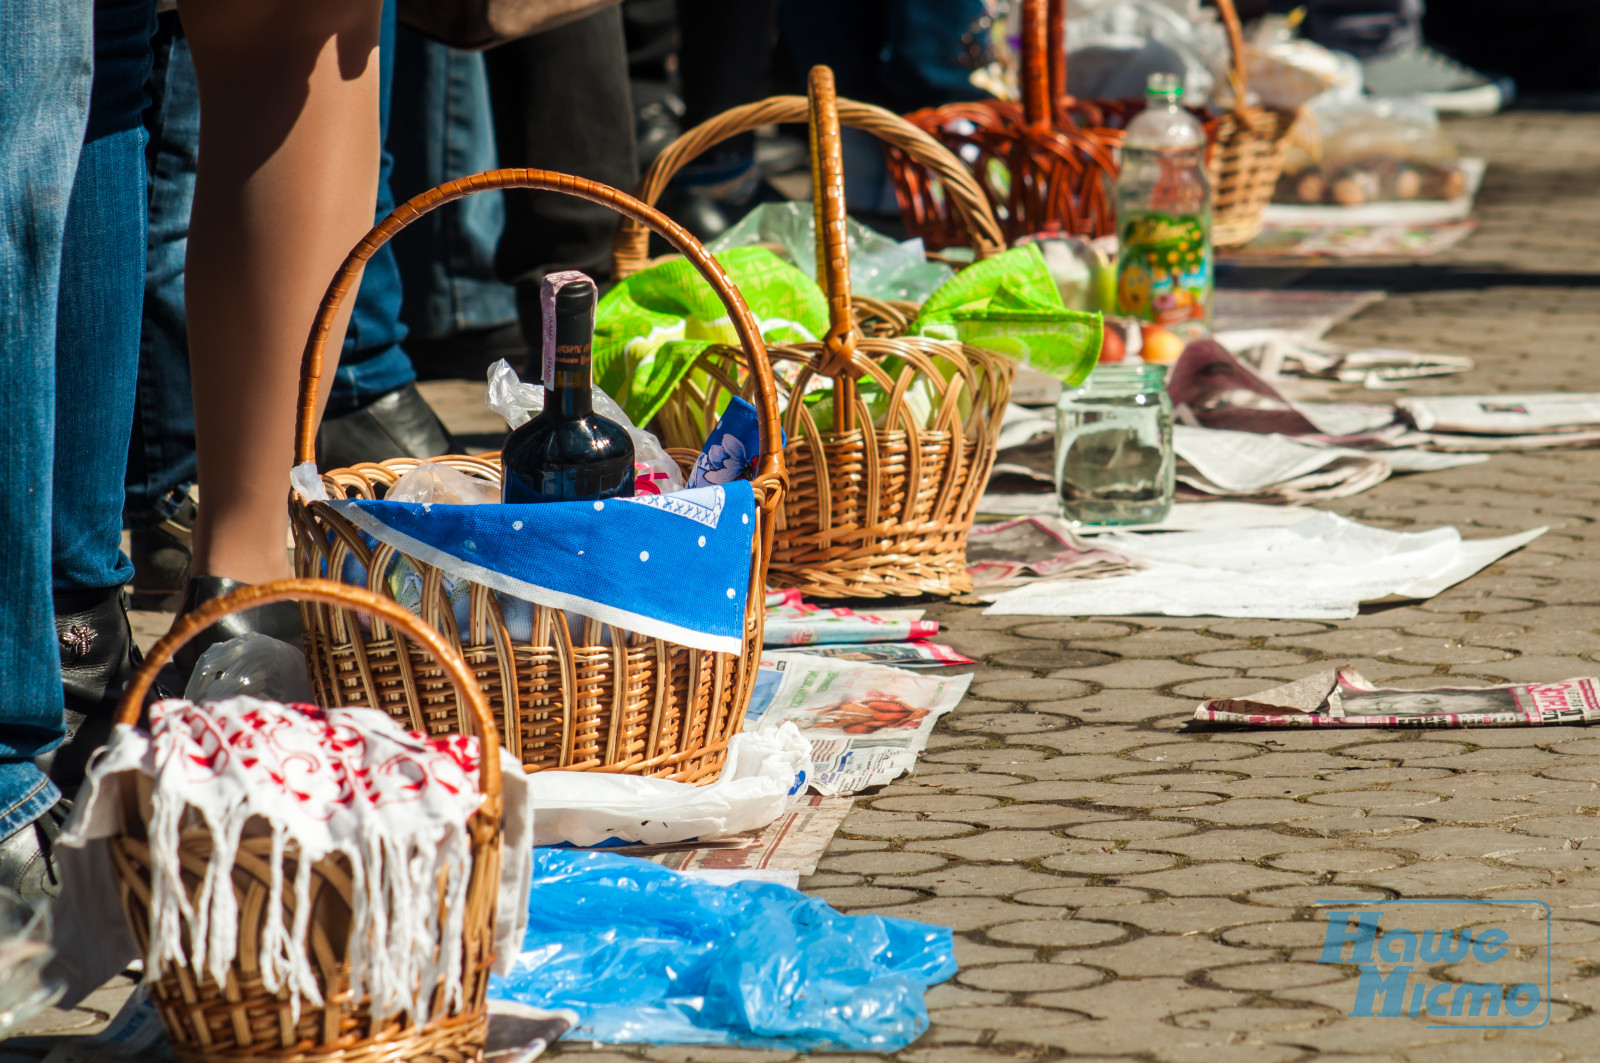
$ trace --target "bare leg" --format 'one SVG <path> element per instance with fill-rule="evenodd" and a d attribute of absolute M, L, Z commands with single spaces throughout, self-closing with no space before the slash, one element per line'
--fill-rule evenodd
<path fill-rule="evenodd" d="M 192 574 L 222 576 L 253 583 L 288 576 L 286 503 L 300 357 L 318 304 L 338 264 L 372 224 L 380 155 L 378 47 L 380 0 L 184 0 L 182 17 L 196 67 L 203 116 L 197 181 L 188 248 L 186 292 L 201 503 L 194 535 Z M 327 349 L 336 357 L 346 320 L 339 320 Z"/>

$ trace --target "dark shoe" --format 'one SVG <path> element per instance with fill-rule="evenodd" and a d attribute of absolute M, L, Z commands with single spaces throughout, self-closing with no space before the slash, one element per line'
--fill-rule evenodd
<path fill-rule="evenodd" d="M 505 325 L 466 330 L 428 339 L 410 338 L 406 349 L 420 380 L 445 379 L 483 381 L 489 368 L 503 358 L 524 377 L 530 352 L 519 325 L 514 321 Z"/>
<path fill-rule="evenodd" d="M 188 578 L 192 549 L 192 534 L 197 508 L 194 498 L 188 495 L 177 513 L 153 527 L 131 529 L 129 554 L 135 570 L 132 586 L 131 608 L 168 612 L 177 609 Z"/>
<path fill-rule="evenodd" d="M 316 442 L 319 467 L 326 470 L 401 457 L 429 458 L 449 453 L 455 448 L 449 433 L 414 384 L 408 384 L 351 413 L 325 418 L 318 433 Z"/>
<path fill-rule="evenodd" d="M 143 657 L 134 642 L 120 587 L 109 590 L 55 593 L 55 612 L 65 701 L 67 736 L 58 748 L 35 759 L 37 763 L 69 798 L 82 783 L 89 756 L 108 741 L 121 693 Z"/>
<path fill-rule="evenodd" d="M 60 888 L 53 857 L 53 848 L 69 809 L 67 802 L 59 801 L 35 820 L 0 841 L 0 886 L 9 889 L 30 902 L 59 897 Z"/>
<path fill-rule="evenodd" d="M 201 655 L 211 646 L 253 631 L 258 632 L 300 648 L 304 629 L 298 604 L 290 601 L 272 603 L 227 616 L 192 639 L 174 655 L 174 662 L 184 682 L 188 681 Z M 248 585 L 243 582 L 223 577 L 199 576 L 190 579 L 177 614 L 179 618 L 192 612 L 206 602 Z"/>

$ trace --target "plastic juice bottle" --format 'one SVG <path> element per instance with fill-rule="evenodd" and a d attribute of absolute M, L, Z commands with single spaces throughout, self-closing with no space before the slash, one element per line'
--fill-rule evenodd
<path fill-rule="evenodd" d="M 1153 74 L 1146 91 L 1148 107 L 1127 126 L 1117 187 L 1119 249 L 1117 272 L 1117 313 L 1158 324 L 1189 340 L 1208 334 L 1213 288 L 1213 261 L 1211 237 L 1212 190 L 1205 168 L 1206 137 L 1200 123 L 1180 106 L 1182 87 L 1175 74 Z"/>

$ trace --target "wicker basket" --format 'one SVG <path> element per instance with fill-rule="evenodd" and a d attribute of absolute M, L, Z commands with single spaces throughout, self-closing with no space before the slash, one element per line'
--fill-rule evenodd
<path fill-rule="evenodd" d="M 396 603 L 366 591 L 326 581 L 296 579 L 251 586 L 209 602 L 185 617 L 151 650 L 123 695 L 117 722 L 134 724 L 157 672 L 185 642 L 227 614 L 280 600 L 299 599 L 307 619 L 332 607 L 359 610 L 409 636 L 436 662 L 436 669 L 455 696 L 441 696 L 462 731 L 481 735 L 481 787 L 486 800 L 469 823 L 471 866 L 462 939 L 463 996 L 459 1008 L 417 1027 L 398 1014 L 376 1025 L 364 999 L 351 999 L 346 951 L 351 917 L 351 872 L 341 857 L 321 861 L 311 869 L 311 953 L 325 1006 L 304 1003 L 295 1022 L 285 997 L 265 990 L 257 960 L 272 875 L 271 837 L 243 837 L 231 876 L 239 911 L 237 954 L 224 986 L 190 966 L 169 966 L 154 977 L 151 994 L 177 1058 L 184 1063 L 238 1063 L 244 1059 L 292 1063 L 374 1063 L 399 1060 L 450 1063 L 481 1060 L 488 1024 L 486 995 L 493 953 L 501 852 L 501 797 L 498 747 L 488 705 L 468 669 L 445 640 Z M 148 950 L 152 863 L 138 795 L 125 783 L 123 833 L 111 840 L 110 849 L 119 892 L 138 947 Z M 184 882 L 194 904 L 213 847 L 209 832 L 186 830 L 180 843 Z"/>
<path fill-rule="evenodd" d="M 1066 95 L 1065 0 L 1023 0 L 1022 102 L 988 101 L 950 105 L 916 112 L 906 117 L 966 159 L 990 198 L 1009 240 L 1040 231 L 1052 230 L 1097 237 L 1115 233 L 1115 205 L 1109 192 L 1118 171 L 1118 151 L 1127 122 L 1145 107 L 1142 100 L 1076 100 Z M 1218 247 L 1239 246 L 1255 236 L 1282 165 L 1286 137 L 1298 112 L 1239 106 L 1219 114 L 1195 110 L 1209 137 L 1208 168 L 1214 189 L 1213 242 Z M 932 192 L 938 185 L 917 162 L 891 149 L 888 160 L 907 227 L 934 248 L 966 243 L 964 226 Z M 1232 63 L 1230 78 L 1237 101 L 1246 99 L 1245 46 L 1233 0 L 1217 0 L 1229 40 Z"/>
<path fill-rule="evenodd" d="M 346 259 L 321 306 L 303 362 L 296 452 L 301 463 L 312 458 L 316 403 L 330 326 L 370 255 L 409 223 L 446 202 L 489 189 L 522 188 L 558 191 L 596 202 L 655 229 L 696 265 L 727 307 L 742 344 L 753 399 L 761 415 L 762 453 L 753 485 L 757 511 L 741 654 L 701 651 L 588 620 L 579 640 L 572 637 L 562 610 L 534 606 L 533 644 L 512 643 L 494 593 L 477 583 L 468 589 L 468 629 L 458 630 L 440 570 L 415 558 L 407 558 L 423 579 L 422 615 L 472 668 L 500 727 L 503 742 L 529 771 L 547 769 L 604 771 L 664 777 L 685 782 L 709 781 L 722 767 L 729 738 L 739 731 L 759 662 L 765 582 L 785 476 L 776 430 L 776 393 L 760 332 L 736 289 L 695 238 L 651 207 L 597 182 L 542 171 L 509 168 L 460 179 L 418 196 L 381 221 Z M 445 680 L 439 668 L 402 645 L 380 620 L 364 629 L 351 614 L 331 609 L 308 619 L 307 658 L 318 695 L 327 706 L 366 705 L 382 707 L 414 729 L 438 734 L 455 728 L 453 708 L 435 697 Z M 290 498 L 297 574 L 343 573 L 352 561 L 379 588 L 397 553 L 390 546 L 369 549 L 356 529 L 327 504 Z M 321 476 L 331 498 L 375 498 L 418 463 L 413 458 L 328 471 Z M 498 484 L 498 454 L 440 459 L 464 472 Z"/>
<path fill-rule="evenodd" d="M 804 403 L 790 401 L 784 414 L 789 490 L 779 514 L 769 582 L 825 597 L 872 597 L 967 593 L 966 541 L 989 470 L 1015 367 L 1008 358 L 972 347 L 899 335 L 914 315 L 914 305 L 851 299 L 838 125 L 866 130 L 923 161 L 942 182 L 949 200 L 977 234 L 976 253 L 983 258 L 1004 248 L 985 199 L 960 162 L 929 137 L 889 111 L 834 96 L 831 71 L 822 66 L 812 71 L 811 98 L 780 97 L 731 110 L 684 134 L 661 154 L 642 183 L 641 198 L 657 197 L 680 166 L 719 141 L 768 123 L 810 120 L 821 283 L 828 296 L 831 326 L 825 342 L 768 349 L 786 395 L 804 394 L 815 377 L 832 378 L 837 422 L 821 432 Z M 726 352 L 712 347 L 669 401 L 657 421 L 671 443 L 698 446 L 693 434 L 714 417 L 725 393 L 747 391 L 750 386 Z M 645 264 L 645 232 L 625 223 L 618 233 L 614 267 L 624 276 Z M 890 398 L 881 428 L 856 389 L 864 377 Z M 908 394 L 928 396 L 934 414 L 920 421 L 907 402 Z"/>

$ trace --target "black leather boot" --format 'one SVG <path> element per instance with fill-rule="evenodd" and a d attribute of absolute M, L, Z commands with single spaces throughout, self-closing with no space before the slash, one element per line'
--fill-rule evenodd
<path fill-rule="evenodd" d="M 450 453 L 454 448 L 453 441 L 434 411 L 413 384 L 406 385 L 353 412 L 335 417 L 325 417 L 317 435 L 316 448 L 319 467 L 326 469 L 346 467 L 365 462 L 377 462 L 398 457 L 430 458 Z"/>
<path fill-rule="evenodd" d="M 89 756 L 107 742 L 122 691 L 143 657 L 134 642 L 121 587 L 104 590 L 56 592 L 54 600 L 64 694 L 67 737 L 59 747 L 35 760 L 69 799 L 82 782 Z"/>
<path fill-rule="evenodd" d="M 192 639 L 174 655 L 174 662 L 183 680 L 187 682 L 203 652 L 211 646 L 251 632 L 258 632 L 300 648 L 303 628 L 299 605 L 291 600 L 261 606 L 227 616 Z M 189 579 L 178 614 L 179 618 L 191 612 L 206 602 L 248 585 L 243 582 L 223 577 L 200 576 Z"/>

